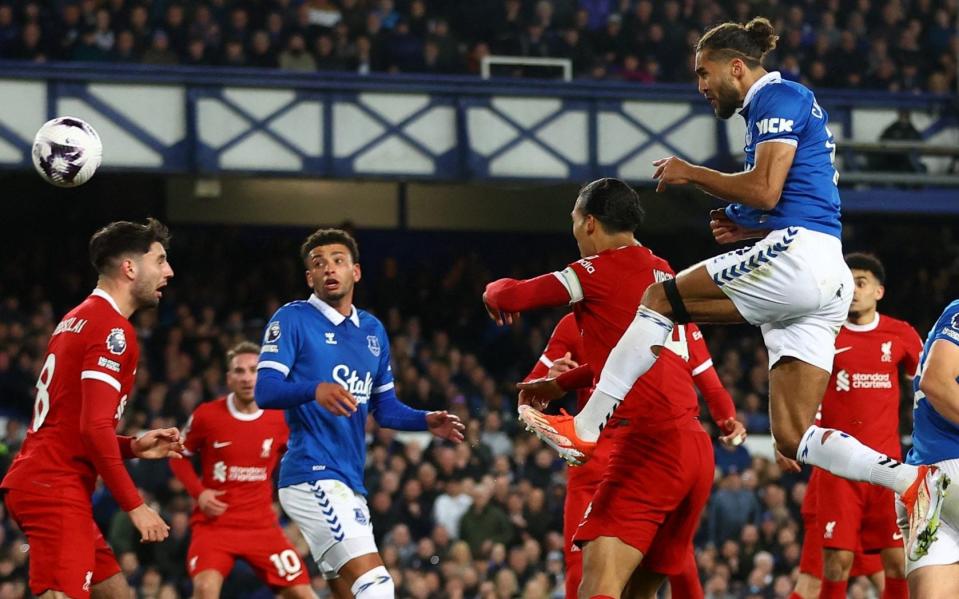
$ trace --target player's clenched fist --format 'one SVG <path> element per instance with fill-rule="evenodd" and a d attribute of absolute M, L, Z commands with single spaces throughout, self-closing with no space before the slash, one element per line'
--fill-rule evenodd
<path fill-rule="evenodd" d="M 345 389 L 341 385 L 334 383 L 321 383 L 317 385 L 315 392 L 315 398 L 318 404 L 319 404 L 335 415 L 348 416 L 352 415 L 357 409 L 357 403 L 354 397 Z"/>
<path fill-rule="evenodd" d="M 170 528 L 157 513 L 145 503 L 128 512 L 131 520 L 141 535 L 141 542 L 160 542 L 166 539 L 169 533 Z"/>
<path fill-rule="evenodd" d="M 712 233 L 716 241 L 721 244 L 735 243 L 746 239 L 759 238 L 765 237 L 768 231 L 744 228 L 733 222 L 727 215 L 724 209 L 715 209 L 710 211 L 710 220 L 709 225 Z"/>

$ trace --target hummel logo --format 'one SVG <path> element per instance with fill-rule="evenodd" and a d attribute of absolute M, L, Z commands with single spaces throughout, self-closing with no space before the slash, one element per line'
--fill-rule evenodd
<path fill-rule="evenodd" d="M 325 335 L 327 344 L 335 345 L 337 342 L 335 339 L 335 333 L 333 332 L 326 332 Z"/>
<path fill-rule="evenodd" d="M 214 449 L 217 449 L 222 448 L 228 446 L 232 444 L 232 442 L 228 441 L 224 442 L 220 442 L 214 441 L 213 446 Z"/>
<path fill-rule="evenodd" d="M 839 348 L 835 348 L 835 355 L 837 355 L 853 349 L 852 345 L 847 347 Z"/>

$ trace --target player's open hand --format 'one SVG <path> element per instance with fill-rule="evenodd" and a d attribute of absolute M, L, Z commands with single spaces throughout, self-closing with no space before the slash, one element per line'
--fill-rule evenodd
<path fill-rule="evenodd" d="M 166 539 L 169 534 L 170 527 L 164 521 L 155 510 L 154 510 L 145 503 L 128 512 L 132 522 L 139 532 L 141 536 L 141 542 L 160 542 Z"/>
<path fill-rule="evenodd" d="M 734 447 L 742 444 L 745 440 L 747 435 L 745 427 L 742 423 L 733 418 L 729 418 L 719 424 L 722 431 L 723 435 L 719 437 L 720 442 L 728 447 Z"/>
<path fill-rule="evenodd" d="M 321 383 L 316 386 L 315 395 L 316 402 L 335 415 L 350 417 L 357 409 L 357 402 L 353 396 L 345 389 L 340 385 L 336 383 Z"/>
<path fill-rule="evenodd" d="M 684 160 L 675 156 L 665 158 L 654 161 L 653 164 L 656 168 L 653 178 L 658 180 L 656 191 L 661 192 L 665 190 L 667 184 L 676 185 L 680 185 L 689 183 L 692 166 Z"/>
<path fill-rule="evenodd" d="M 458 443 L 464 440 L 465 427 L 458 416 L 450 414 L 446 411 L 435 411 L 426 413 L 426 420 L 428 429 L 434 436 Z"/>
<path fill-rule="evenodd" d="M 131 448 L 136 457 L 144 459 L 161 459 L 170 458 L 179 459 L 183 458 L 184 447 L 177 427 L 151 430 L 133 441 Z"/>
<path fill-rule="evenodd" d="M 561 374 L 570 370 L 577 368 L 579 365 L 576 361 L 571 358 L 571 353 L 567 351 L 565 355 L 555 360 L 548 370 L 547 378 L 555 378 Z"/>
<path fill-rule="evenodd" d="M 555 378 L 542 378 L 516 384 L 519 391 L 519 403 L 518 407 L 526 405 L 530 406 L 537 410 L 542 411 L 547 406 L 549 402 L 562 397 L 565 393 Z"/>
<path fill-rule="evenodd" d="M 229 505 L 217 499 L 227 491 L 211 489 L 204 489 L 197 498 L 197 502 L 200 509 L 204 514 L 210 517 L 217 517 L 223 514 L 227 509 Z"/>
<path fill-rule="evenodd" d="M 735 243 L 744 240 L 764 237 L 768 232 L 764 230 L 748 229 L 740 226 L 733 222 L 726 214 L 725 209 L 715 209 L 710 211 L 710 220 L 709 225 L 712 233 L 716 241 L 721 244 Z"/>

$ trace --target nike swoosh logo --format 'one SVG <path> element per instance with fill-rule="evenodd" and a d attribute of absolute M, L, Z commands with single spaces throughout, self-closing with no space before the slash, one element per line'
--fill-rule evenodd
<path fill-rule="evenodd" d="M 835 350 L 835 355 L 837 355 L 850 350 L 854 348 L 851 346 L 847 346 L 849 347 L 837 348 Z"/>
<path fill-rule="evenodd" d="M 900 532 L 892 534 L 892 538 L 895 542 L 896 541 L 903 539 L 903 534 Z"/>
<path fill-rule="evenodd" d="M 226 442 L 214 442 L 213 444 L 213 448 L 216 449 L 222 448 L 228 446 L 232 444 L 233 443 L 228 441 Z"/>

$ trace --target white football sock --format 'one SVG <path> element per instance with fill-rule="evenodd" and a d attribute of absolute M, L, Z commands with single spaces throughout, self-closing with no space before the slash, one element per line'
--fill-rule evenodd
<path fill-rule="evenodd" d="M 903 493 L 914 481 L 918 471 L 917 467 L 900 462 L 866 446 L 850 435 L 834 429 L 825 429 L 814 425 L 807 430 L 799 447 L 797 458 L 800 462 L 820 467 L 837 476 L 850 480 L 869 483 L 887 488 L 899 494 Z M 832 432 L 824 442 L 823 435 Z"/>
<path fill-rule="evenodd" d="M 383 566 L 377 566 L 358 577 L 352 586 L 351 590 L 355 599 L 394 599 L 395 595 L 395 589 L 394 582 L 388 570 Z"/>
<path fill-rule="evenodd" d="M 640 306 L 634 319 L 611 352 L 605 364 L 595 390 L 587 403 L 574 420 L 576 433 L 581 439 L 592 442 L 597 440 L 602 429 L 639 377 L 646 373 L 654 364 L 658 356 L 654 353 L 652 348 L 663 346 L 672 332 L 673 322 L 664 316 L 644 306 Z"/>

